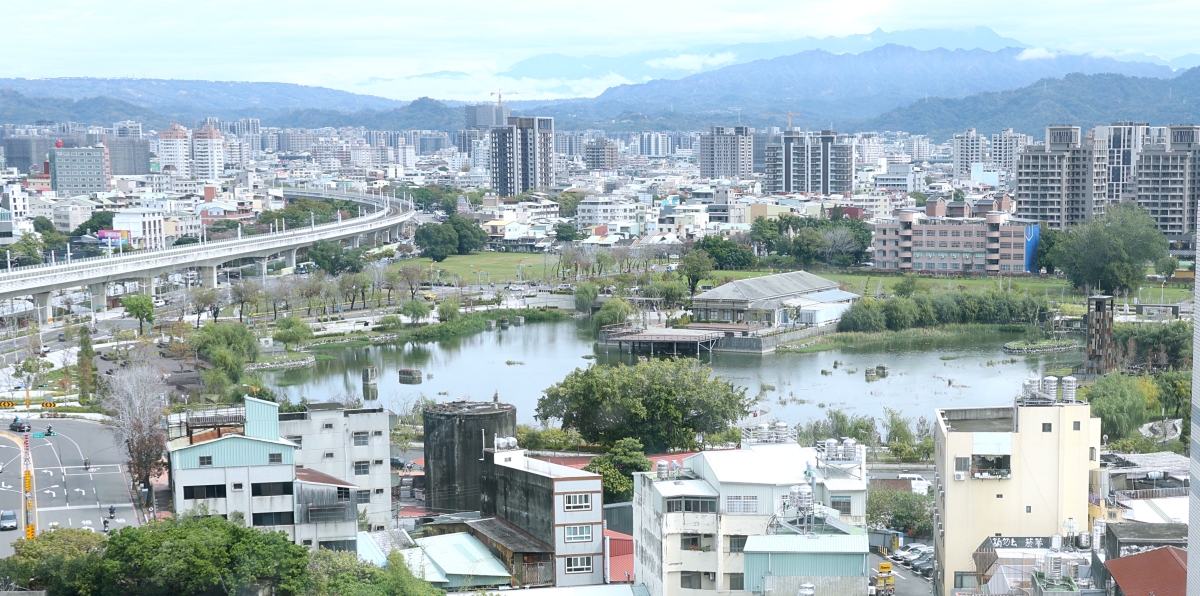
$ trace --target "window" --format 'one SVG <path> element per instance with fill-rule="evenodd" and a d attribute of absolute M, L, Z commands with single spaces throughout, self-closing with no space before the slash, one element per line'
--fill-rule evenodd
<path fill-rule="evenodd" d="M 757 502 L 757 496 L 748 496 L 728 495 L 726 498 L 726 513 L 733 514 L 754 514 L 758 513 Z"/>
<path fill-rule="evenodd" d="M 337 502 L 348 502 L 350 499 L 350 489 L 346 487 L 337 487 Z"/>
<path fill-rule="evenodd" d="M 302 541 L 302 545 L 311 547 L 313 543 L 314 542 L 310 539 L 305 539 Z"/>
<path fill-rule="evenodd" d="M 700 550 L 701 546 L 701 540 L 702 538 L 700 534 L 681 534 L 681 544 L 680 546 L 681 550 Z"/>
<path fill-rule="evenodd" d="M 368 446 L 369 442 L 369 434 L 366 432 L 354 432 L 353 435 L 353 442 L 354 446 Z"/>
<path fill-rule="evenodd" d="M 208 485 L 184 486 L 184 500 L 201 499 L 226 498 L 226 486 L 222 484 L 220 485 Z"/>
<path fill-rule="evenodd" d="M 269 464 L 282 464 L 282 453 L 269 453 L 268 458 Z"/>
<path fill-rule="evenodd" d="M 1052 432 L 1052 423 L 1043 423 L 1042 426 L 1042 432 Z"/>
<path fill-rule="evenodd" d="M 356 497 L 356 504 L 369 504 L 371 499 L 371 490 L 358 490 Z"/>
<path fill-rule="evenodd" d="M 346 514 L 346 509 L 342 506 L 327 506 L 323 507 L 309 507 L 308 512 L 308 519 L 310 523 L 333 522 L 348 521 Z"/>
<path fill-rule="evenodd" d="M 294 513 L 290 511 L 278 512 L 254 513 L 252 516 L 252 522 L 254 526 L 294 525 Z"/>
<path fill-rule="evenodd" d="M 1074 421 L 1073 424 L 1073 431 L 1077 431 L 1081 430 L 1081 422 L 1079 421 Z"/>
<path fill-rule="evenodd" d="M 1031 513 L 1031 506 L 1026 506 L 1026 513 Z"/>
<path fill-rule="evenodd" d="M 373 463 L 375 465 L 381 465 L 383 464 L 383 460 L 381 459 L 376 459 L 378 460 L 374 460 Z"/>
<path fill-rule="evenodd" d="M 290 482 L 274 482 L 272 483 L 252 483 L 251 488 L 252 496 L 270 496 L 293 495 L 293 484 Z"/>
<path fill-rule="evenodd" d="M 1097 451 L 1095 447 L 1090 447 L 1089 450 L 1089 460 L 1092 461 L 1096 461 Z"/>
<path fill-rule="evenodd" d="M 370 463 L 367 461 L 355 461 L 354 464 L 354 475 L 369 475 L 370 471 Z"/>
<path fill-rule="evenodd" d="M 954 588 L 961 588 L 972 589 L 978 587 L 978 576 L 973 572 L 954 572 Z"/>
<path fill-rule="evenodd" d="M 334 452 L 325 452 L 324 454 L 324 458 L 333 458 L 334 456 Z"/>
<path fill-rule="evenodd" d="M 289 441 L 292 442 L 298 446 L 298 447 L 302 447 L 302 436 L 291 435 L 293 436 L 288 436 L 284 437 Z"/>
<path fill-rule="evenodd" d="M 738 590 L 736 591 L 744 590 L 744 573 L 733 573 L 727 574 L 728 580 L 728 589 L 732 591 Z"/>
<path fill-rule="evenodd" d="M 700 572 L 693 572 L 695 571 L 687 572 L 685 571 L 680 573 L 681 582 L 680 584 L 681 588 L 690 589 L 701 589 L 701 582 L 702 576 Z"/>
<path fill-rule="evenodd" d="M 850 515 L 851 511 L 851 496 L 831 496 L 831 507 L 836 510 L 842 515 Z"/>
<path fill-rule="evenodd" d="M 243 490 L 243 483 L 233 483 L 232 488 L 232 490 L 239 491 Z"/>
<path fill-rule="evenodd" d="M 667 513 L 682 512 L 713 513 L 717 513 L 717 503 L 715 499 L 687 498 L 674 498 L 666 501 L 666 509 Z"/>
<path fill-rule="evenodd" d="M 375 436 L 382 436 L 382 431 L 378 430 L 374 431 L 373 431 L 372 435 Z"/>
<path fill-rule="evenodd" d="M 574 542 L 590 542 L 592 539 L 592 527 L 589 525 L 585 525 L 581 526 L 569 526 L 565 527 L 565 542 L 571 543 Z"/>
<path fill-rule="evenodd" d="M 739 553 L 744 552 L 747 537 L 745 536 L 734 535 L 729 537 L 729 548 L 728 552 L 733 553 Z"/>
<path fill-rule="evenodd" d="M 375 494 L 384 494 L 384 489 L 380 488 L 376 488 L 375 490 Z"/>
<path fill-rule="evenodd" d="M 210 455 L 205 456 L 201 455 L 203 456 L 199 456 L 199 467 L 211 467 L 213 464 L 213 457 Z"/>
<path fill-rule="evenodd" d="M 324 423 L 323 428 L 326 429 L 331 429 L 333 428 L 333 424 L 331 423 Z"/>
<path fill-rule="evenodd" d="M 966 457 L 955 457 L 955 472 L 970 472 L 970 458 Z"/>
<path fill-rule="evenodd" d="M 564 496 L 564 511 L 591 510 L 591 494 L 569 494 Z"/>
<path fill-rule="evenodd" d="M 579 557 L 566 557 L 566 573 L 590 573 L 592 570 L 592 556 L 583 556 Z"/>

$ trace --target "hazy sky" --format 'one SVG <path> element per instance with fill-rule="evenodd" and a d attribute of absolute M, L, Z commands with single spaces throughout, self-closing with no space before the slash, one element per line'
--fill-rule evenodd
<path fill-rule="evenodd" d="M 761 0 L 747 4 L 725 0 L 475 1 L 291 0 L 287 2 L 244 0 L 61 0 L 52 3 L 5 0 L 0 11 L 0 77 L 31 78 L 77 76 L 273 81 L 318 85 L 400 99 L 428 96 L 462 99 L 485 99 L 498 87 L 521 91 L 521 99 L 594 93 L 623 80 L 517 81 L 494 76 L 519 60 L 541 53 L 620 55 L 642 50 L 683 49 L 696 44 L 776 41 L 802 37 L 867 33 L 878 27 L 888 29 L 990 27 L 1001 35 L 1052 50 L 1099 54 L 1146 53 L 1167 59 L 1200 51 L 1200 2 L 1148 0 L 892 0 Z M 470 78 L 405 78 L 438 71 L 469 72 Z"/>

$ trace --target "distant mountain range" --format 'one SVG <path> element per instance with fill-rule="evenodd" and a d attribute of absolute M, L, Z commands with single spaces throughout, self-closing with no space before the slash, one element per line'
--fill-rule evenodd
<path fill-rule="evenodd" d="M 1139 121 L 1160 125 L 1200 122 L 1200 68 L 1193 68 L 1172 79 L 1133 77 L 1114 74 L 1069 74 L 1060 79 L 1048 78 L 1020 88 L 998 92 L 986 92 L 959 99 L 933 98 L 891 110 L 876 117 L 852 124 L 848 130 L 902 130 L 943 139 L 970 127 L 985 133 L 992 133 L 1010 127 L 1042 139 L 1045 127 L 1054 124 L 1072 124 L 1084 127 L 1121 121 Z"/>
<path fill-rule="evenodd" d="M 363 110 L 389 110 L 405 106 L 408 102 L 318 87 L 281 83 L 146 79 L 62 78 L 41 79 L 0 78 L 0 89 L 12 89 L 26 96 L 73 99 L 82 99 L 103 96 L 152 109 L 159 113 L 186 115 L 194 118 L 215 115 L 226 117 L 232 113 L 248 114 L 311 109 L 346 111 Z"/>
<path fill-rule="evenodd" d="M 986 91 L 999 91 L 1021 87 L 1047 77 L 1061 77 L 1070 73 L 1112 73 L 1145 77 L 1173 78 L 1177 73 L 1166 66 L 1076 55 L 1054 55 L 1012 47 L 998 50 L 923 50 L 895 45 L 887 45 L 857 54 L 833 54 L 823 49 L 731 66 L 675 80 L 661 80 L 610 88 L 598 97 L 547 104 L 535 108 L 538 113 L 563 117 L 564 122 L 591 120 L 600 123 L 622 115 L 638 114 L 672 119 L 672 112 L 703 114 L 733 123 L 786 125 L 786 118 L 761 116 L 792 111 L 804 113 L 797 125 L 813 127 L 866 119 L 926 97 L 959 98 Z"/>

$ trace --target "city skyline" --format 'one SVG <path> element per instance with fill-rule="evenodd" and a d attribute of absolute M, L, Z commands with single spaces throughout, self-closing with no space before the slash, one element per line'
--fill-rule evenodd
<path fill-rule="evenodd" d="M 1146 55 L 1168 60 L 1198 52 L 1187 25 L 1200 17 L 1200 7 L 1172 2 L 1148 2 L 1131 12 L 1117 2 L 1089 2 L 1089 24 L 1063 28 L 1062 23 L 1075 21 L 1074 3 L 989 3 L 966 15 L 947 2 L 863 2 L 850 11 L 832 2 L 764 3 L 751 10 L 713 2 L 636 4 L 621 1 L 598 8 L 564 10 L 530 1 L 501 5 L 475 4 L 449 14 L 438 5 L 391 7 L 365 0 L 335 7 L 309 2 L 289 6 L 203 2 L 176 5 L 172 11 L 151 11 L 141 2 L 111 2 L 100 5 L 71 1 L 50 8 L 8 7 L 10 31 L 0 43 L 0 76 L 35 78 L 78 76 L 270 81 L 314 85 L 405 100 L 423 96 L 465 100 L 486 100 L 498 88 L 519 92 L 519 100 L 593 96 L 611 86 L 639 81 L 599 70 L 572 78 L 531 78 L 505 75 L 513 65 L 531 58 L 555 55 L 625 57 L 643 52 L 667 52 L 644 62 L 685 74 L 737 61 L 736 51 L 709 51 L 714 45 L 787 41 L 808 36 L 820 38 L 917 29 L 968 30 L 987 26 L 997 35 L 1028 46 L 1028 59 L 1047 58 L 1061 51 L 1133 59 Z M 98 44 L 81 53 L 77 43 L 55 43 L 56 39 L 84 40 L 95 30 L 147 31 L 151 38 L 169 31 L 192 31 L 210 43 L 157 46 L 149 53 L 142 44 Z M 55 21 L 54 36 L 35 24 Z M 664 34 L 664 23 L 672 30 L 683 34 Z"/>

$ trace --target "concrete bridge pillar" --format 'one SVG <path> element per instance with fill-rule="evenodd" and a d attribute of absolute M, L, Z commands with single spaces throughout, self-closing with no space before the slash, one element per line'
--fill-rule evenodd
<path fill-rule="evenodd" d="M 359 248 L 360 242 L 360 235 L 355 235 L 349 239 L 350 248 L 355 249 Z"/>
<path fill-rule="evenodd" d="M 101 282 L 88 285 L 88 288 L 91 295 L 91 308 L 93 312 L 102 312 L 106 310 L 107 304 L 106 283 Z"/>
<path fill-rule="evenodd" d="M 51 302 L 51 292 L 38 293 L 33 295 L 34 302 L 38 317 L 39 324 L 43 324 L 53 321 L 53 314 Z"/>
<path fill-rule="evenodd" d="M 198 269 L 201 286 L 216 288 L 218 284 L 217 279 L 217 266 L 199 266 Z"/>
<path fill-rule="evenodd" d="M 142 293 L 150 296 L 154 296 L 154 277 L 147 277 L 139 280 L 139 284 L 141 288 Z"/>
<path fill-rule="evenodd" d="M 297 264 L 297 256 L 298 248 L 294 248 L 287 250 L 283 251 L 283 255 L 286 261 L 288 267 L 295 268 Z"/>

